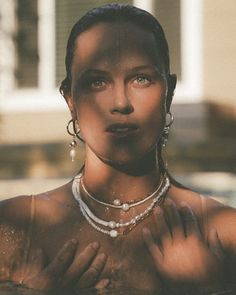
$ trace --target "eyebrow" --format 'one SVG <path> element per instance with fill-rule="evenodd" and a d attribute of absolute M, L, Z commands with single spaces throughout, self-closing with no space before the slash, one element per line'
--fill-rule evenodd
<path fill-rule="evenodd" d="M 86 77 L 88 75 L 108 75 L 109 73 L 109 71 L 94 68 L 91 68 L 87 69 L 80 74 L 79 79 L 81 79 L 85 76 Z M 150 69 L 155 71 L 161 74 L 163 73 L 155 66 L 147 64 L 148 65 L 141 65 L 127 70 L 127 72 L 131 73 L 143 70 Z"/>
<path fill-rule="evenodd" d="M 141 70 L 150 69 L 154 70 L 158 72 L 160 72 L 160 70 L 156 67 L 158 66 L 151 65 L 147 64 L 149 65 L 143 65 L 135 67 L 130 70 L 132 72 L 140 71 Z"/>
<path fill-rule="evenodd" d="M 95 75 L 93 74 L 104 74 L 104 75 L 108 74 L 108 71 L 97 69 L 90 68 L 92 69 L 87 69 L 84 71 L 79 75 L 79 79 L 80 79 L 84 76 L 86 76 L 91 74 Z"/>

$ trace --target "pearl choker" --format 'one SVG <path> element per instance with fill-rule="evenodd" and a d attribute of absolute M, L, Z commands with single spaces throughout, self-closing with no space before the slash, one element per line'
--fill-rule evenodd
<path fill-rule="evenodd" d="M 94 201 L 98 203 L 107 207 L 109 207 L 117 209 L 122 209 L 123 211 L 127 211 L 131 208 L 139 205 L 142 204 L 150 199 L 154 196 L 155 196 L 162 186 L 163 185 L 164 177 L 164 175 L 162 178 L 160 182 L 160 184 L 154 192 L 146 196 L 145 198 L 137 200 L 138 201 L 132 201 L 124 203 L 120 203 L 122 202 L 118 199 L 113 200 L 113 204 L 104 202 L 99 200 L 89 193 L 85 186 L 83 181 L 83 177 L 81 175 L 80 179 L 80 183 L 81 187 L 83 190 L 87 195 L 89 197 Z"/>
<path fill-rule="evenodd" d="M 130 220 L 126 222 L 120 221 L 119 222 L 113 221 L 106 221 L 101 219 L 94 215 L 94 213 L 89 209 L 87 205 L 82 199 L 79 191 L 80 185 L 84 189 L 82 185 L 82 174 L 75 177 L 72 186 L 72 191 L 75 198 L 78 201 L 81 212 L 85 218 L 92 227 L 98 231 L 110 236 L 110 237 L 114 238 L 119 235 L 126 234 L 134 228 L 137 224 L 143 220 L 151 214 L 155 206 L 160 205 L 164 198 L 170 186 L 170 182 L 169 178 L 165 175 L 163 177 L 160 185 L 157 190 L 153 193 L 140 201 L 134 203 L 130 205 L 136 206 L 143 203 L 148 199 L 154 196 L 154 198 L 150 205 L 142 212 L 134 217 Z M 96 201 L 100 202 L 107 207 L 107 204 L 95 199 Z M 119 231 L 120 228 L 126 228 L 123 232 Z M 119 209 L 123 209 L 121 204 Z"/>

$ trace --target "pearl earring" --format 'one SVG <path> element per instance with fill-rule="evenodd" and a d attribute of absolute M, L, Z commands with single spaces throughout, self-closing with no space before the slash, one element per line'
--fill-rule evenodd
<path fill-rule="evenodd" d="M 168 121 L 170 122 L 166 123 L 165 127 L 164 127 L 161 140 L 162 142 L 162 146 L 165 147 L 166 147 L 166 143 L 167 145 L 170 129 L 170 128 L 174 121 L 174 117 L 171 112 L 168 112 L 166 115 L 170 116 L 169 117 Z"/>
<path fill-rule="evenodd" d="M 78 144 L 77 142 L 77 138 L 81 138 L 79 136 L 80 131 L 79 127 L 76 131 L 75 121 L 72 118 L 68 123 L 66 128 L 69 135 L 71 135 L 73 138 L 69 145 L 71 149 L 70 150 L 70 157 L 72 162 L 74 162 L 76 155 L 76 148 Z M 72 123 L 73 130 L 71 132 L 70 127 Z"/>

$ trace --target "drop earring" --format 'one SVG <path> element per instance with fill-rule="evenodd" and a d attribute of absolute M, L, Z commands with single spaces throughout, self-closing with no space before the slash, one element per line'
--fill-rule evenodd
<path fill-rule="evenodd" d="M 170 128 L 174 121 L 174 117 L 171 112 L 167 112 L 169 113 L 165 114 L 169 116 L 168 121 L 166 118 L 166 122 L 167 122 L 163 130 L 161 141 L 162 143 L 162 147 L 166 147 L 168 140 L 170 129 Z"/>
<path fill-rule="evenodd" d="M 77 142 L 77 138 L 81 139 L 80 138 L 79 136 L 80 130 L 78 127 L 76 131 L 75 121 L 72 118 L 68 123 L 66 128 L 69 135 L 73 137 L 73 138 L 69 145 L 70 147 L 70 153 L 69 151 L 70 157 L 72 162 L 74 162 L 76 155 L 76 148 L 78 144 Z M 71 132 L 71 124 L 73 129 Z"/>

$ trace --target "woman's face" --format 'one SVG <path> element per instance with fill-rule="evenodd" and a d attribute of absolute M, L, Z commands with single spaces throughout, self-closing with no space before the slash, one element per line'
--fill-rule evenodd
<path fill-rule="evenodd" d="M 156 42 L 152 33 L 145 31 L 130 23 L 98 23 L 78 36 L 76 43 L 71 72 L 72 78 L 71 95 L 66 98 L 74 119 L 78 121 L 82 136 L 86 144 L 86 148 L 91 150 L 96 156 L 103 160 L 119 164 L 126 164 L 136 161 L 149 153 L 155 146 L 160 137 L 164 126 L 166 85 L 165 78 L 160 74 L 164 72 L 161 58 L 157 49 Z"/>

